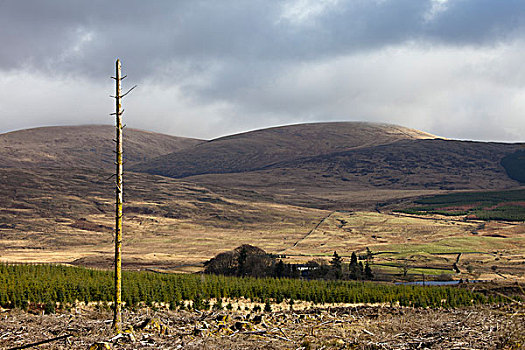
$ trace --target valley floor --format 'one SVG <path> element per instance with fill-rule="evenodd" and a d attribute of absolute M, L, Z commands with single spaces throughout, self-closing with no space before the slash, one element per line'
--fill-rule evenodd
<path fill-rule="evenodd" d="M 113 349 L 136 349 L 140 348 L 169 349 L 372 349 L 523 349 L 525 340 L 522 327 L 525 322 L 525 309 L 521 305 L 507 306 L 480 306 L 450 310 L 413 308 L 365 306 L 341 308 L 270 312 L 250 315 L 244 312 L 154 311 L 145 308 L 134 312 L 127 310 L 124 315 L 124 328 L 132 331 L 115 340 L 110 328 L 112 315 L 109 311 L 75 308 L 67 313 L 47 315 L 34 315 L 17 310 L 5 311 L 0 314 L 0 349 L 21 348 L 25 345 L 70 334 L 69 338 L 41 345 L 38 349 L 87 349 L 96 342 L 105 342 Z"/>
<path fill-rule="evenodd" d="M 436 193 L 420 190 L 393 190 L 345 191 L 339 188 L 328 191 L 330 206 L 312 207 L 322 193 L 312 195 L 303 205 L 295 200 L 303 197 L 292 191 L 282 191 L 283 198 L 250 190 L 210 187 L 181 180 L 129 172 L 126 178 L 126 197 L 124 215 L 123 267 L 130 270 L 153 269 L 169 272 L 197 272 L 202 270 L 204 262 L 220 253 L 234 249 L 243 244 L 250 244 L 282 257 L 286 263 L 301 264 L 316 258 L 328 262 L 336 250 L 346 263 L 354 252 L 363 257 L 369 248 L 374 260 L 370 262 L 376 276 L 385 276 L 396 279 L 407 276 L 420 279 L 436 276 L 457 279 L 524 281 L 525 251 L 525 225 L 523 221 L 484 221 L 464 216 L 420 215 L 395 213 L 403 205 L 402 200 Z M 30 169 L 0 168 L 0 176 L 5 186 L 0 187 L 0 261 L 12 263 L 58 263 L 109 269 L 113 260 L 114 197 L 111 181 L 106 181 L 112 174 L 92 169 Z M 374 203 L 391 203 L 374 210 Z M 500 198 L 511 198 L 502 192 Z"/>

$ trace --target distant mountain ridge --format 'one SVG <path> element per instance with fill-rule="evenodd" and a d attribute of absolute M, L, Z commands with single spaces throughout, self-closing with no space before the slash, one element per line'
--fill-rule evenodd
<path fill-rule="evenodd" d="M 44 127 L 23 130 L 0 134 L 0 167 L 81 167 L 114 168 L 114 156 L 113 151 L 115 146 L 112 140 L 115 136 L 115 127 L 108 125 L 85 125 L 81 126 L 66 126 Z M 124 158 L 128 165 L 135 162 L 143 161 L 199 144 L 202 140 L 172 136 L 129 128 L 124 128 L 124 135 L 125 149 Z"/>
<path fill-rule="evenodd" d="M 410 188 L 449 190 L 466 189 L 503 188 L 514 186 L 516 182 L 507 176 L 505 170 L 500 163 L 505 156 L 515 151 L 518 147 L 512 144 L 472 142 L 438 139 L 418 139 L 414 140 L 402 140 L 387 144 L 361 148 L 312 157 L 302 158 L 287 162 L 279 163 L 267 168 L 267 171 L 283 172 L 301 171 L 304 176 L 310 178 L 321 177 L 348 182 L 354 182 L 361 183 L 363 187 L 379 187 L 391 189 Z"/>
<path fill-rule="evenodd" d="M 134 165 L 131 169 L 135 171 L 189 180 L 210 186 L 217 185 L 228 188 L 256 189 L 260 192 L 284 198 L 296 197 L 300 193 L 308 197 L 308 202 L 334 197 L 334 191 L 359 191 L 369 189 L 394 190 L 424 190 L 441 191 L 479 189 L 499 189 L 516 187 L 520 184 L 508 176 L 501 159 L 521 148 L 519 144 L 451 140 L 440 138 L 424 132 L 395 125 L 359 122 L 338 122 L 291 125 L 254 131 L 220 138 Z"/>
<path fill-rule="evenodd" d="M 333 122 L 290 125 L 259 130 L 223 137 L 202 143 L 188 150 L 183 150 L 159 157 L 136 165 L 131 168 L 136 171 L 172 177 L 184 177 L 196 175 L 230 173 L 251 171 L 266 168 L 274 164 L 290 161 L 300 158 L 317 156 L 386 144 L 401 140 L 424 139 L 435 138 L 435 136 L 424 132 L 395 125 L 360 122 Z"/>
<path fill-rule="evenodd" d="M 225 189 L 257 190 L 260 194 L 291 203 L 298 198 L 308 198 L 297 203 L 314 203 L 323 199 L 330 201 L 342 199 L 336 193 L 371 190 L 420 190 L 441 191 L 479 189 L 505 189 L 520 186 L 514 174 L 520 169 L 514 169 L 510 178 L 504 160 L 522 148 L 519 144 L 446 140 L 424 132 L 395 125 L 363 122 L 334 122 L 289 125 L 241 133 L 206 141 L 167 135 L 132 129 L 125 129 L 124 142 L 125 170 L 188 180 L 208 186 L 218 186 Z M 0 135 L 0 167 L 59 167 L 85 167 L 113 169 L 114 165 L 114 126 L 91 125 L 85 126 L 49 127 L 24 130 Z"/>

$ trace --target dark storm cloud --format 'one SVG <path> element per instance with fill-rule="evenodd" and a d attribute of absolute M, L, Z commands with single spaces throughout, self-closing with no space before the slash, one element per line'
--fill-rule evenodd
<path fill-rule="evenodd" d="M 427 34 L 447 42 L 459 44 L 485 44 L 497 41 L 510 39 L 516 36 L 521 36 L 524 34 L 525 22 L 525 3 L 521 0 L 507 0 L 503 1 L 483 0 L 452 0 L 448 2 L 448 9 L 441 14 L 435 22 L 428 25 Z"/>
<path fill-rule="evenodd" d="M 106 71 L 107 62 L 119 57 L 125 58 L 133 74 L 146 77 L 171 60 L 207 60 L 220 59 L 226 56 L 254 56 L 253 47 L 265 47 L 264 38 L 268 44 L 275 33 L 268 32 L 267 25 L 273 12 L 277 8 L 266 5 L 266 1 L 233 2 L 228 5 L 222 2 L 180 1 L 50 1 L 22 1 L 6 0 L 2 5 L 0 16 L 2 31 L 0 41 L 10 49 L 0 52 L 0 64 L 3 69 L 11 69 L 29 66 L 54 72 L 71 70 L 94 76 Z"/>
<path fill-rule="evenodd" d="M 458 44 L 481 44 L 515 35 L 523 32 L 523 1 L 451 0 L 446 3 L 447 9 L 427 22 L 423 17 L 432 9 L 433 1 L 411 0 L 382 1 L 360 0 L 335 2 L 319 15 L 299 21 L 283 16 L 283 11 L 293 2 L 273 1 L 81 1 L 29 1 L 5 0 L 0 7 L 1 41 L 4 48 L 0 53 L 0 64 L 3 70 L 27 66 L 59 72 L 72 71 L 95 76 L 107 71 L 107 62 L 118 56 L 125 57 L 132 74 L 146 77 L 171 60 L 186 60 L 205 61 L 222 60 L 230 63 L 261 61 L 271 65 L 273 61 L 297 61 L 350 53 L 359 50 L 400 43 L 404 41 L 425 39 Z"/>

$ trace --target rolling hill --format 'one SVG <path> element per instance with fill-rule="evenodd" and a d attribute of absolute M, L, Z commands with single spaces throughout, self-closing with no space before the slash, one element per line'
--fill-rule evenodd
<path fill-rule="evenodd" d="M 242 243 L 251 243 L 274 251 L 297 240 L 327 213 L 323 210 L 276 204 L 264 197 L 253 192 L 233 191 L 218 193 L 203 186 L 180 180 L 146 174 L 128 173 L 125 177 L 123 232 L 124 236 L 124 263 L 128 268 L 161 265 L 172 266 L 203 261 L 224 250 Z M 0 168 L 0 261 L 35 262 L 64 262 L 109 268 L 113 251 L 114 203 L 114 185 L 110 177 L 111 171 L 92 168 L 75 169 L 59 168 Z"/>
<path fill-rule="evenodd" d="M 124 150 L 127 157 L 124 180 L 124 263 L 126 268 L 162 267 L 186 271 L 197 271 L 200 263 L 225 250 L 230 250 L 243 243 L 253 244 L 275 254 L 285 254 L 294 261 L 304 262 L 313 256 L 328 257 L 336 250 L 343 255 L 368 248 L 385 253 L 382 262 L 388 264 L 408 256 L 422 266 L 432 261 L 433 266 L 451 266 L 458 252 L 479 254 L 461 260 L 483 273 L 491 273 L 495 250 L 505 251 L 506 274 L 522 275 L 523 239 L 524 226 L 497 222 L 482 224 L 451 218 L 412 217 L 390 212 L 388 208 L 406 199 L 461 190 L 494 190 L 519 187 L 521 183 L 509 177 L 501 162 L 520 150 L 522 145 L 514 144 L 444 140 L 419 131 L 385 124 L 357 123 L 319 123 L 286 126 L 249 132 L 208 141 L 182 138 L 130 129 L 126 129 Z M 0 134 L 0 261 L 39 262 L 62 262 L 108 268 L 111 263 L 114 216 L 114 186 L 110 176 L 113 170 L 113 126 L 81 126 L 41 128 Z"/>
<path fill-rule="evenodd" d="M 114 149 L 114 127 L 107 125 L 86 125 L 84 126 L 69 126 L 43 127 L 23 130 L 0 134 L 0 167 L 81 167 L 114 168 Z M 124 157 L 128 163 L 143 161 L 199 144 L 201 140 L 173 136 L 126 128 L 124 132 L 124 138 L 126 145 Z"/>
<path fill-rule="evenodd" d="M 254 131 L 216 139 L 135 165 L 131 169 L 135 171 L 184 179 L 209 186 L 255 190 L 281 202 L 325 208 L 349 208 L 364 204 L 367 208 L 374 202 L 431 192 L 478 189 L 504 189 L 519 186 L 517 181 L 509 177 L 501 163 L 502 159 L 521 148 L 518 144 L 448 140 L 439 138 L 424 132 L 392 125 L 356 122 L 300 124 Z"/>
<path fill-rule="evenodd" d="M 124 151 L 126 173 L 131 171 L 184 179 L 213 189 L 226 195 L 233 190 L 253 191 L 275 202 L 327 209 L 372 208 L 378 202 L 455 190 L 506 189 L 520 186 L 519 182 L 508 176 L 508 170 L 502 166 L 502 161 L 522 148 L 517 144 L 460 141 L 441 139 L 427 133 L 394 125 L 359 122 L 336 122 L 291 125 L 253 131 L 206 141 L 172 136 L 131 129 L 125 129 Z M 68 126 L 38 128 L 13 132 L 0 135 L 0 167 L 29 168 L 33 167 L 64 168 L 86 167 L 113 169 L 113 126 Z"/>
<path fill-rule="evenodd" d="M 425 139 L 423 140 L 403 140 L 384 145 L 380 145 L 310 157 L 301 158 L 270 165 L 263 170 L 274 173 L 277 178 L 281 174 L 301 176 L 311 184 L 327 182 L 354 183 L 363 188 L 371 187 L 393 189 L 430 189 L 443 190 L 504 188 L 516 186 L 516 182 L 508 177 L 500 162 L 503 157 L 517 149 L 517 145 L 494 143 L 471 142 L 437 139 Z"/>
<path fill-rule="evenodd" d="M 276 202 L 311 207 L 336 209 L 371 208 L 379 201 L 416 196 L 454 190 L 507 189 L 521 185 L 502 165 L 502 161 L 521 149 L 520 145 L 514 144 L 445 140 L 424 132 L 395 125 L 359 122 L 335 122 L 290 125 L 253 131 L 206 141 L 172 136 L 132 129 L 125 129 L 124 149 L 126 173 L 131 171 L 184 179 L 208 187 L 225 194 L 234 190 L 254 191 Z M 113 169 L 113 126 L 86 126 L 45 127 L 0 134 L 0 167 L 28 168 L 33 167 L 64 168 L 85 167 Z"/>
<path fill-rule="evenodd" d="M 357 122 L 336 122 L 328 123 L 299 124 L 253 131 L 220 138 L 199 144 L 194 147 L 169 154 L 134 166 L 132 170 L 177 178 L 203 174 L 213 174 L 244 172 L 262 169 L 280 163 L 306 157 L 316 156 L 391 143 L 395 141 L 434 138 L 435 136 L 423 132 L 394 125 Z"/>

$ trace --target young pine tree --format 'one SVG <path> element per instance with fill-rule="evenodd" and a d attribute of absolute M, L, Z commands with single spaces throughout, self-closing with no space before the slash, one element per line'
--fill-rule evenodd
<path fill-rule="evenodd" d="M 342 260 L 340 256 L 338 255 L 336 251 L 334 251 L 333 257 L 331 261 L 331 267 L 333 275 L 335 279 L 341 279 L 342 277 Z"/>

